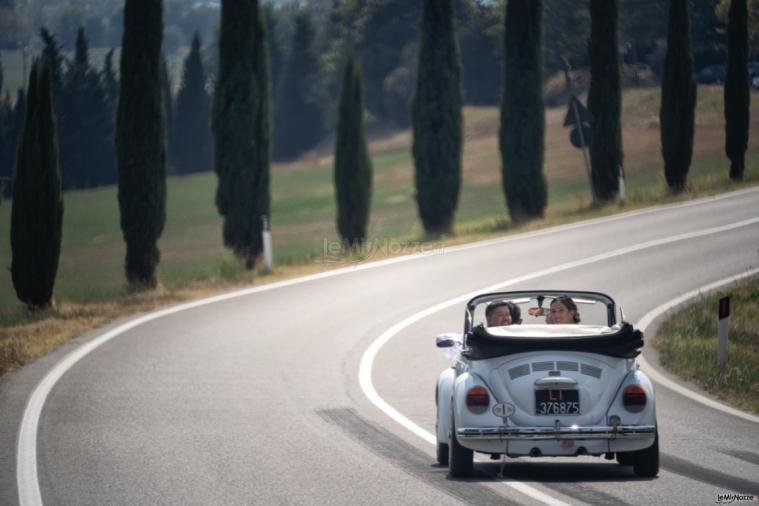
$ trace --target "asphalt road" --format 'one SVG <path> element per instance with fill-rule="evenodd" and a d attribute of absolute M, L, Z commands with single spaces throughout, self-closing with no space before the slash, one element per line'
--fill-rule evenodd
<path fill-rule="evenodd" d="M 475 479 L 460 481 L 446 480 L 446 469 L 435 464 L 433 446 L 377 409 L 359 385 L 359 366 L 366 350 L 393 325 L 433 306 L 495 284 L 512 282 L 508 289 L 533 288 L 596 290 L 612 294 L 632 322 L 680 294 L 759 266 L 759 189 L 463 247 L 443 250 L 370 268 L 364 263 L 343 272 L 177 312 L 139 325 L 100 346 L 71 367 L 50 390 L 38 421 L 36 467 L 42 501 L 47 505 L 158 504 L 436 504 L 715 504 L 718 493 L 759 493 L 759 424 L 701 405 L 662 386 L 656 389 L 663 466 L 657 479 L 636 479 L 630 469 L 599 458 L 508 460 L 504 478 L 498 478 L 499 463 L 477 463 Z M 463 303 L 453 303 L 403 328 L 379 349 L 371 367 L 373 386 L 384 401 L 428 433 L 434 433 L 434 388 L 436 375 L 450 363 L 434 345 L 435 334 L 462 328 Z M 102 334 L 104 329 L 84 336 L 6 378 L 0 386 L 0 504 L 17 504 L 17 441 L 24 408 L 34 387 L 63 357 Z"/>

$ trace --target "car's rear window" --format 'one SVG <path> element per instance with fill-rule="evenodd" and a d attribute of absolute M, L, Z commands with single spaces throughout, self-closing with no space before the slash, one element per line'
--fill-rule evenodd
<path fill-rule="evenodd" d="M 492 317 L 490 322 L 486 314 L 488 306 L 492 306 L 491 313 L 497 312 L 499 305 L 505 302 L 515 305 L 519 310 L 519 316 L 521 320 L 521 325 L 536 325 L 557 324 L 561 322 L 551 322 L 551 304 L 555 297 L 545 297 L 540 300 L 534 297 L 524 297 L 520 298 L 514 298 L 496 299 L 476 305 L 473 315 L 473 325 L 482 324 L 486 327 L 499 327 L 501 322 L 494 322 Z M 608 325 L 608 311 L 605 303 L 587 298 L 570 298 L 569 306 L 573 303 L 577 310 L 571 313 L 579 315 L 579 324 L 603 327 Z M 513 320 L 511 324 L 518 324 Z"/>

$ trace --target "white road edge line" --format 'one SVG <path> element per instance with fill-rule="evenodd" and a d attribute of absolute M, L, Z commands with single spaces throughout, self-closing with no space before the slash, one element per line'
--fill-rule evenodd
<path fill-rule="evenodd" d="M 429 443 L 436 444 L 436 436 L 427 431 L 405 416 L 384 400 L 377 392 L 372 381 L 372 373 L 373 363 L 380 349 L 399 332 L 413 324 L 435 313 L 451 306 L 464 303 L 479 294 L 495 291 L 526 281 L 562 271 L 624 255 L 633 252 L 680 241 L 727 231 L 759 223 L 759 218 L 753 218 L 729 225 L 682 234 L 668 238 L 655 240 L 593 256 L 582 260 L 570 262 L 542 270 L 531 274 L 508 280 L 467 293 L 437 304 L 410 316 L 392 326 L 378 337 L 367 349 L 362 356 L 359 368 L 359 384 L 367 398 L 390 418 Z M 524 483 L 513 481 L 503 481 L 507 485 L 532 498 L 549 505 L 556 506 L 566 504 L 535 488 Z"/>
<path fill-rule="evenodd" d="M 47 374 L 31 394 L 23 415 L 19 430 L 17 449 L 17 485 L 20 504 L 24 506 L 30 505 L 35 506 L 42 505 L 37 469 L 37 434 L 40 415 L 47 397 L 59 379 L 80 360 L 103 344 L 133 328 L 153 320 L 183 311 L 252 294 L 331 277 L 422 258 L 431 255 L 424 252 L 355 265 L 232 292 L 171 307 L 153 312 L 129 321 L 109 331 L 70 353 Z M 443 248 L 447 254 L 497 244 L 510 242 L 624 219 L 641 215 L 706 204 L 759 191 L 759 188 L 753 187 L 746 189 L 671 205 L 658 206 L 550 228 L 518 235 L 486 240 L 458 246 Z"/>
<path fill-rule="evenodd" d="M 755 423 L 759 423 L 759 417 L 731 407 L 700 394 L 671 380 L 650 364 L 640 355 L 637 359 L 641 366 L 655 382 L 675 392 L 712 408 Z M 703 286 L 674 299 L 646 314 L 638 323 L 639 329 L 644 332 L 651 323 L 666 312 L 692 299 L 705 295 L 722 287 L 752 276 L 759 273 L 759 267 L 741 274 L 726 278 Z"/>

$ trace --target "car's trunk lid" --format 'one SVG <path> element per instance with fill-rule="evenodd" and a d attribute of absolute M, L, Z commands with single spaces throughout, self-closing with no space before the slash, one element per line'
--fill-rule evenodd
<path fill-rule="evenodd" d="M 473 362 L 475 372 L 480 371 L 498 402 L 509 402 L 516 408 L 509 421 L 519 426 L 554 426 L 558 420 L 560 426 L 586 426 L 606 424 L 605 414 L 623 379 L 632 366 L 633 360 L 611 357 L 592 353 L 535 352 Z"/>

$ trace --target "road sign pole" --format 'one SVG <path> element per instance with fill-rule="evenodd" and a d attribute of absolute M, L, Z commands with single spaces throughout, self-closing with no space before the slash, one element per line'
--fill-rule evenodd
<path fill-rule="evenodd" d="M 719 302 L 719 309 L 717 355 L 717 364 L 719 373 L 723 371 L 727 360 L 728 344 L 728 334 L 730 307 L 730 297 L 722 297 Z"/>
<path fill-rule="evenodd" d="M 583 125 L 581 121 L 579 112 L 577 108 L 577 103 L 573 99 L 572 106 L 579 135 L 581 144 L 581 149 L 583 153 L 588 178 L 592 194 L 595 196 L 594 188 L 592 178 L 591 168 L 590 161 L 588 155 L 586 151 L 586 145 L 584 137 L 583 129 Z"/>

